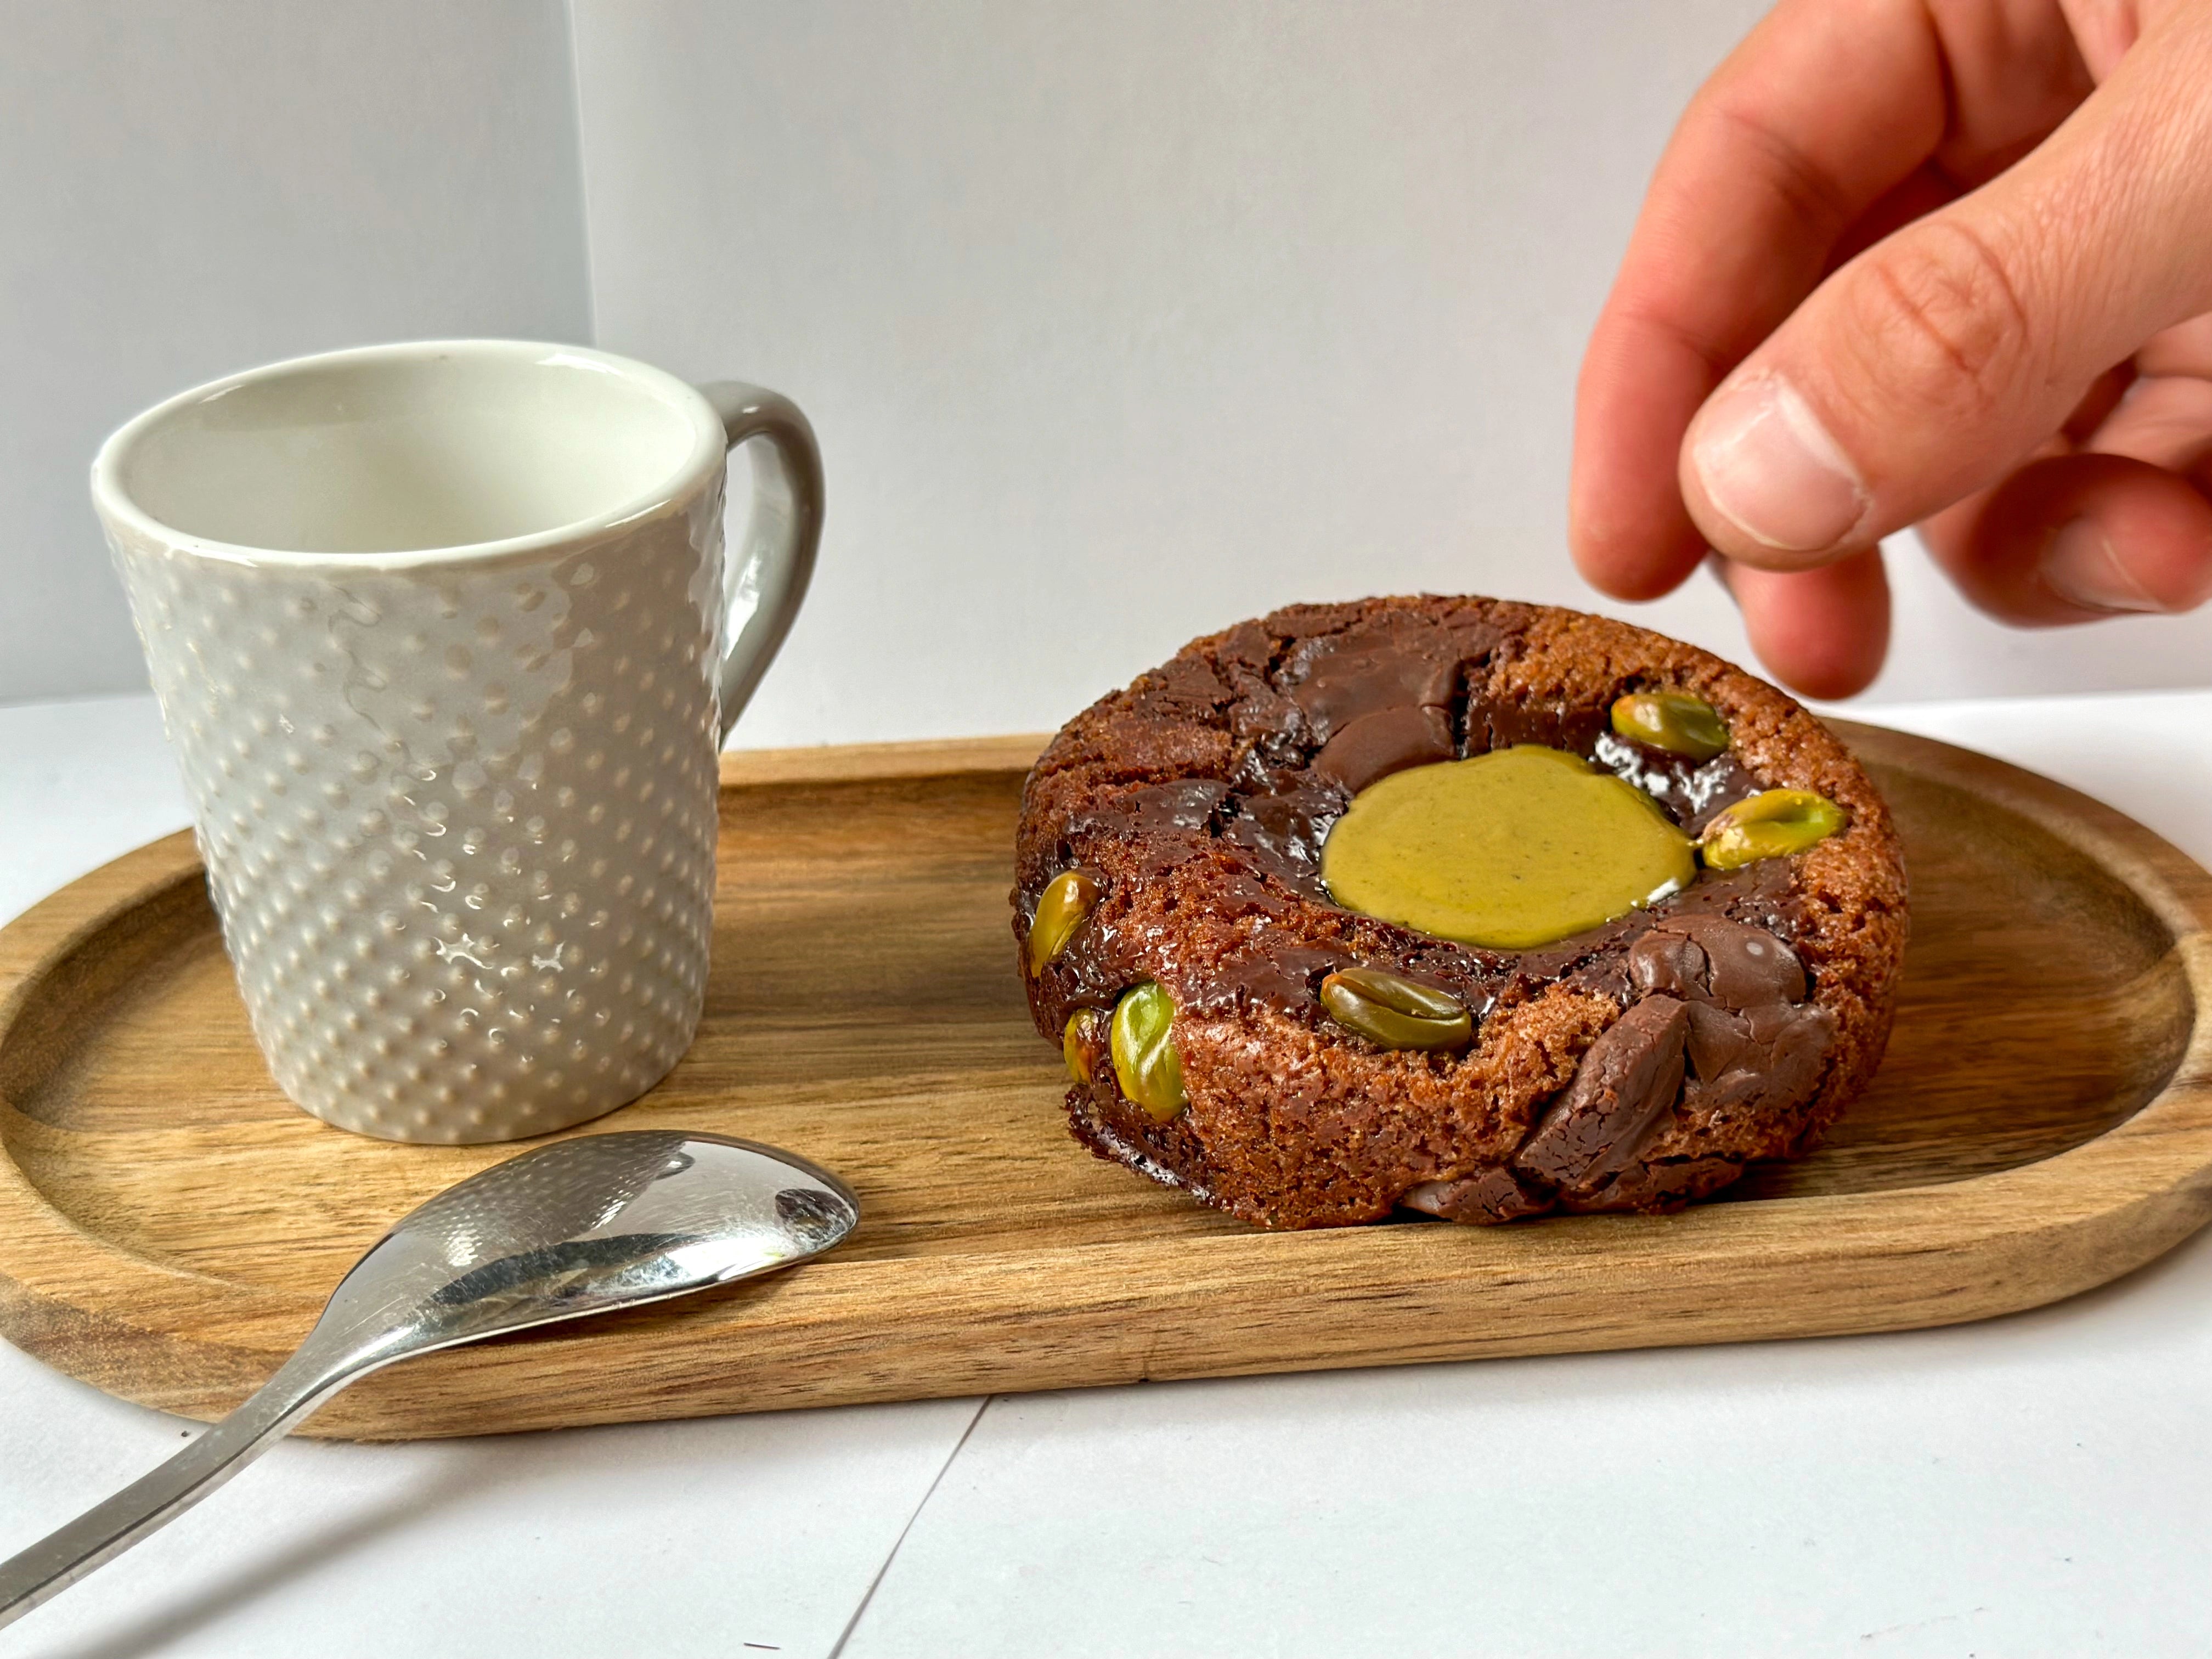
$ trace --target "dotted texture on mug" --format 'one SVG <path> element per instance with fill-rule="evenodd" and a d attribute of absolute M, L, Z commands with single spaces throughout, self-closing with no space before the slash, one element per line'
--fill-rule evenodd
<path fill-rule="evenodd" d="M 389 1139 L 453 1143 L 539 1134 L 614 1109 L 656 1083 L 689 1046 L 702 1006 L 711 928 L 719 724 L 713 676 L 722 621 L 719 490 L 694 511 L 561 554 L 352 574 L 115 545 L 167 726 L 197 805 L 200 847 L 252 1025 L 278 1083 L 297 1103 L 332 1124 Z"/>

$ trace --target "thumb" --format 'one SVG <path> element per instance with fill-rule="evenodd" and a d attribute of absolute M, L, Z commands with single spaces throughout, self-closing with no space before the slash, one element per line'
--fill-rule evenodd
<path fill-rule="evenodd" d="M 2159 331 L 2212 306 L 2212 8 L 2191 8 L 2136 44 L 2103 86 L 2034 152 L 1981 189 L 1897 232 L 1838 270 L 1707 399 L 1684 438 L 1680 471 L 1684 502 L 1716 550 L 1746 563 L 1781 571 L 1820 566 L 1925 517 L 2003 477 L 2058 429 L 2095 379 Z"/>

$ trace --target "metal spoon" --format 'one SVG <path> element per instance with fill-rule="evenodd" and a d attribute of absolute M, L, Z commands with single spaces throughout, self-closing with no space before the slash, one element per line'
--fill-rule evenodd
<path fill-rule="evenodd" d="M 720 1136 L 653 1130 L 579 1137 L 526 1152 L 451 1187 L 401 1219 L 343 1279 L 302 1346 L 255 1395 L 163 1465 L 0 1566 L 0 1626 L 27 1613 L 196 1504 L 344 1386 L 395 1361 L 491 1336 L 673 1297 L 799 1262 L 840 1243 L 859 1221 L 858 1200 L 837 1177 L 785 1152 Z"/>

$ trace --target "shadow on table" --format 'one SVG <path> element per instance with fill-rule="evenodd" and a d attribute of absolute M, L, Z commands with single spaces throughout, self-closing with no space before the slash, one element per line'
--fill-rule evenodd
<path fill-rule="evenodd" d="M 425 1514 L 464 1496 L 478 1496 L 500 1481 L 500 1469 L 514 1467 L 495 1444 L 476 1448 L 425 1484 L 372 1504 L 357 1515 L 309 1533 L 283 1549 L 207 1574 L 204 1583 L 164 1595 L 156 1608 L 103 1634 L 75 1633 L 55 1646 L 21 1649 L 22 1659 L 135 1659 L 158 1653 L 239 1607 L 285 1588 L 296 1578 L 343 1558 L 388 1533 L 419 1522 Z M 35 1638 L 40 1613 L 33 1613 L 16 1630 Z M 128 1553 L 100 1572 L 128 1573 L 131 1558 Z M 216 1505 L 237 1501 L 242 1493 L 226 1492 L 210 1500 Z M 208 1553 L 220 1553 L 219 1542 Z"/>

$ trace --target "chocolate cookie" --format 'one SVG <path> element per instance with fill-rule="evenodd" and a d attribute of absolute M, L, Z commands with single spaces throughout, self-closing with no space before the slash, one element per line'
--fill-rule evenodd
<path fill-rule="evenodd" d="M 1562 610 L 1478 599 L 1425 597 L 1291 608 L 1200 640 L 1066 726 L 1027 780 L 1018 835 L 1014 927 L 1036 1024 L 1066 1054 L 1072 1130 L 1088 1146 L 1261 1226 L 1302 1227 L 1375 1221 L 1402 1206 L 1456 1221 L 1494 1222 L 1553 1211 L 1664 1210 L 1715 1192 L 1753 1161 L 1800 1156 L 1868 1083 L 1882 1054 L 1906 929 L 1905 877 L 1889 814 L 1863 771 L 1819 722 L 1779 691 L 1706 653 L 1632 626 Z M 1580 930 L 1532 945 L 1529 917 L 1557 913 Z M 1643 863 L 1608 868 L 1616 842 L 1655 842 Z"/>

